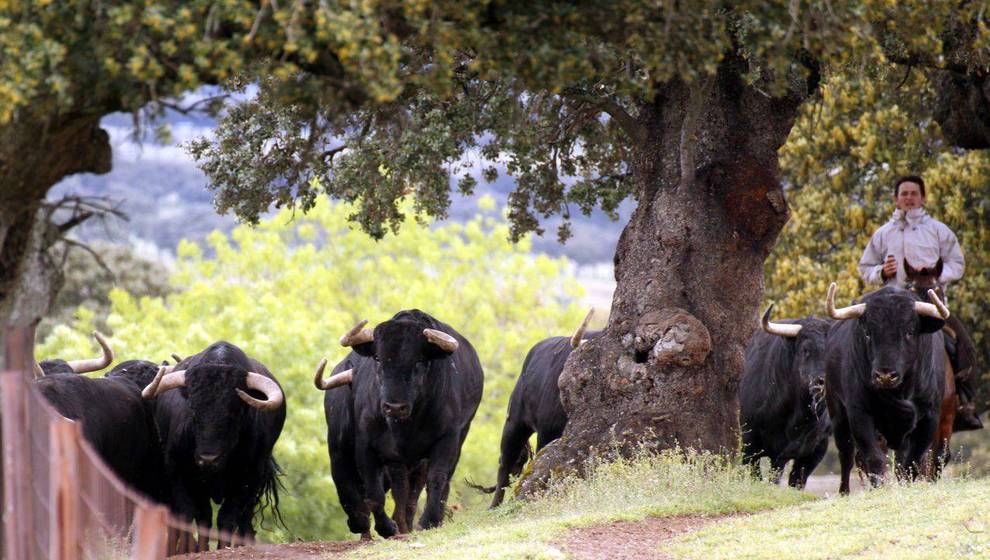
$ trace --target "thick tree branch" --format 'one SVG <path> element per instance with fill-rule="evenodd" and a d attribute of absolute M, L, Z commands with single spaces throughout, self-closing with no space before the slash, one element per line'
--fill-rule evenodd
<path fill-rule="evenodd" d="M 626 133 L 634 142 L 639 142 L 645 139 L 646 133 L 645 128 L 619 104 L 614 99 L 597 95 L 577 87 L 567 87 L 561 93 L 566 97 L 592 105 L 609 115 Z"/>

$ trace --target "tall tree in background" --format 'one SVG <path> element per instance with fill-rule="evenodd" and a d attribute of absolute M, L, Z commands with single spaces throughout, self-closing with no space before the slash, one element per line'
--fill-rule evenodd
<path fill-rule="evenodd" d="M 885 53 L 909 63 L 948 68 L 973 81 L 987 74 L 987 35 L 980 3 L 762 1 L 546 3 L 520 2 L 263 2 L 213 1 L 201 2 L 59 3 L 40 9 L 14 2 L 16 34 L 3 34 L 4 76 L 27 77 L 1 92 L 0 177 L 20 199 L 38 200 L 57 177 L 77 171 L 105 171 L 109 165 L 106 137 L 98 128 L 98 116 L 110 110 L 131 110 L 202 83 L 229 77 L 228 88 L 259 84 L 258 96 L 229 110 L 215 141 L 192 146 L 216 189 L 218 206 L 252 222 L 273 204 L 310 207 L 319 192 L 359 204 L 353 219 L 375 238 L 402 222 L 399 199 L 411 195 L 418 215 L 441 217 L 449 204 L 450 174 L 458 175 L 457 189 L 470 192 L 480 175 L 489 179 L 503 171 L 517 179 L 509 204 L 514 237 L 539 229 L 539 217 L 600 206 L 609 212 L 627 195 L 639 203 L 621 238 L 615 256 L 617 287 L 606 336 L 574 353 L 561 379 L 562 395 L 571 419 L 565 436 L 539 457 L 535 481 L 561 465 L 578 465 L 592 448 L 637 442 L 649 431 L 658 446 L 681 444 L 716 450 L 735 448 L 738 437 L 736 395 L 743 351 L 762 289 L 762 266 L 789 214 L 778 177 L 778 153 L 802 104 L 829 68 L 871 64 Z M 17 245 L 33 215 L 21 207 L 0 222 L 3 266 L 20 265 Z M 461 161 L 474 156 L 488 162 L 472 173 Z"/>

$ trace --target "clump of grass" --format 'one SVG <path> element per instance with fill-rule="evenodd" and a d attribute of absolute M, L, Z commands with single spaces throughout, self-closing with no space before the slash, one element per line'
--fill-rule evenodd
<path fill-rule="evenodd" d="M 732 558 L 817 559 L 854 557 L 868 559 L 986 558 L 990 557 L 990 516 L 985 505 L 990 501 L 990 482 L 983 480 L 956 480 L 934 483 L 892 484 L 878 489 L 847 497 L 784 508 L 744 518 L 733 518 L 676 539 L 663 550 L 685 559 Z"/>
<path fill-rule="evenodd" d="M 408 540 L 380 542 L 353 552 L 353 557 L 378 558 L 468 557 L 481 559 L 524 558 L 561 558 L 561 552 L 548 544 L 567 529 L 619 520 L 634 520 L 652 516 L 707 515 L 758 511 L 773 507 L 796 504 L 815 498 L 810 495 L 756 481 L 738 463 L 716 455 L 679 450 L 641 454 L 636 457 L 592 464 L 585 478 L 569 478 L 553 481 L 542 499 L 527 501 L 511 501 L 494 511 L 476 510 L 459 513 L 438 530 L 413 533 Z"/>

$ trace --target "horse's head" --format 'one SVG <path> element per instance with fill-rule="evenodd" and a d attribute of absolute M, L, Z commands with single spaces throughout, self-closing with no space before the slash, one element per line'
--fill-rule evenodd
<path fill-rule="evenodd" d="M 905 288 L 915 293 L 924 301 L 928 301 L 927 291 L 931 289 L 935 291 L 937 296 L 944 300 L 944 294 L 938 280 L 941 275 L 943 268 L 943 263 L 941 258 L 931 267 L 916 269 L 911 266 L 905 258 L 903 262 L 906 275 L 906 283 Z"/>

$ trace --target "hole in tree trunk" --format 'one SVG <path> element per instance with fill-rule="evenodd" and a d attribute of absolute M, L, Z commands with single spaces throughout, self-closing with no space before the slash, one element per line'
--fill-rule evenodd
<path fill-rule="evenodd" d="M 643 364 L 647 363 L 649 356 L 649 351 L 636 351 L 634 357 L 635 363 L 639 364 Z"/>

